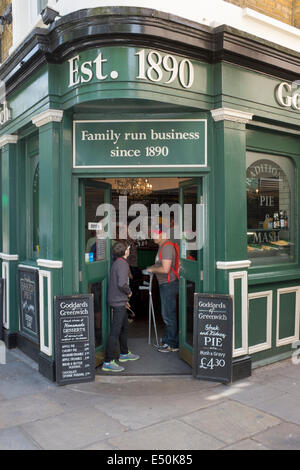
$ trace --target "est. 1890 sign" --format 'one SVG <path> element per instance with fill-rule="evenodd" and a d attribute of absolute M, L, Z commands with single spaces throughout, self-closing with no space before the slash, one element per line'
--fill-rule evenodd
<path fill-rule="evenodd" d="M 194 297 L 194 376 L 201 379 L 217 381 L 225 383 L 232 381 L 232 360 L 233 328 L 233 301 L 232 297 L 228 295 L 210 294 L 200 294 L 196 293 Z"/>
<path fill-rule="evenodd" d="M 74 121 L 73 168 L 139 168 L 143 166 L 149 168 L 198 168 L 207 166 L 207 121 L 203 119 L 184 119 L 162 120 L 133 120 L 111 121 Z"/>

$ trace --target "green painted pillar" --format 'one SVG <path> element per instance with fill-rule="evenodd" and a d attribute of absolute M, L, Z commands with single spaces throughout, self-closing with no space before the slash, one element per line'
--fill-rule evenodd
<path fill-rule="evenodd" d="M 76 217 L 73 213 L 74 208 L 77 212 L 79 206 L 73 207 L 72 174 L 72 155 L 73 143 L 72 139 L 73 133 L 73 116 L 72 112 L 65 111 L 63 116 L 62 127 L 62 141 L 63 143 L 61 153 L 61 174 L 62 196 L 61 200 L 62 220 L 62 226 L 63 230 L 62 239 L 62 259 L 64 268 L 63 271 L 63 295 L 71 295 L 75 292 L 73 286 L 73 277 L 76 264 L 78 270 L 78 260 L 75 254 L 76 252 L 72 243 L 74 240 L 74 231 L 77 228 L 75 223 Z"/>
<path fill-rule="evenodd" d="M 39 209 L 40 249 L 39 257 L 42 259 L 55 260 L 60 260 L 62 251 L 61 246 L 60 231 L 61 227 L 60 212 L 60 163 L 61 131 L 61 123 L 64 112 L 57 110 L 48 110 L 33 118 L 32 121 L 39 129 L 39 157 L 40 161 L 39 166 Z"/>
<path fill-rule="evenodd" d="M 2 151 L 1 162 L 2 209 L 1 211 L 2 219 L 2 250 L 1 254 L 2 264 L 2 276 L 4 280 L 4 317 L 3 321 L 4 331 L 4 337 L 7 347 L 11 348 L 16 346 L 16 334 L 19 326 L 18 317 L 17 298 L 15 294 L 17 286 L 17 268 L 19 256 L 18 253 L 18 230 L 17 219 L 18 209 L 16 188 L 18 187 L 17 176 L 17 146 L 18 136 L 14 135 L 3 135 L 0 140 L 0 147 Z"/>
<path fill-rule="evenodd" d="M 40 250 L 37 262 L 39 269 L 40 299 L 40 344 L 39 367 L 40 372 L 51 380 L 55 380 L 55 345 L 54 296 L 62 294 L 63 263 L 62 258 L 62 242 L 63 234 L 61 209 L 62 189 L 61 157 L 62 139 L 62 127 L 63 111 L 50 109 L 34 117 L 31 121 L 39 128 L 39 218 Z"/>
<path fill-rule="evenodd" d="M 253 118 L 250 113 L 227 108 L 222 108 L 211 111 L 215 124 L 215 140 L 216 144 L 215 161 L 216 215 L 215 213 L 216 269 L 217 292 L 232 295 L 234 304 L 234 330 L 233 338 L 234 346 L 233 353 L 234 357 L 239 358 L 248 354 L 248 269 L 250 265 L 247 252 L 247 218 L 246 173 L 246 123 Z"/>

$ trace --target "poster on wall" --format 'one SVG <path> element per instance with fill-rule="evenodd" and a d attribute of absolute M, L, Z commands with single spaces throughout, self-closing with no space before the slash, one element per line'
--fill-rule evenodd
<path fill-rule="evenodd" d="M 55 328 L 56 362 L 56 381 L 58 385 L 64 385 L 94 381 L 95 377 L 95 354 L 94 321 L 94 305 L 93 294 L 85 294 L 87 295 L 57 296 L 54 298 L 55 308 Z"/>
<path fill-rule="evenodd" d="M 19 267 L 18 270 L 19 300 L 20 326 L 21 332 L 32 340 L 38 343 L 39 341 L 39 281 L 38 270 L 36 269 L 24 267 Z"/>
<path fill-rule="evenodd" d="M 202 294 L 196 293 L 194 296 L 194 363 L 193 374 L 195 378 L 227 383 L 232 382 L 233 319 L 233 301 L 232 296 L 228 295 L 208 294 Z"/>

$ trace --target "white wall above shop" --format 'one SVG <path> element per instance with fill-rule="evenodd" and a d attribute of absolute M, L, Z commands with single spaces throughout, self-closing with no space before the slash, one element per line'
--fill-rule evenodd
<path fill-rule="evenodd" d="M 241 8 L 222 0 L 200 0 L 196 3 L 195 0 L 131 0 L 48 0 L 48 4 L 48 6 L 57 10 L 61 16 L 83 9 L 88 8 L 111 6 L 126 6 L 150 8 L 172 14 L 178 16 L 203 24 L 214 27 L 225 24 L 244 31 L 293 50 L 300 51 L 300 30 L 296 28 L 247 8 Z M 13 8 L 13 34 L 14 34 L 12 51 L 21 43 L 34 27 L 39 26 L 45 27 L 42 22 L 38 9 L 47 2 L 42 0 L 12 0 Z"/>

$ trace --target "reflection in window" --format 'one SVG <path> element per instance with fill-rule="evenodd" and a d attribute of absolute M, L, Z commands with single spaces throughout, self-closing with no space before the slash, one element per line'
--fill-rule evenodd
<path fill-rule="evenodd" d="M 262 265 L 294 261 L 294 232 L 295 222 L 294 199 L 294 167 L 292 162 L 289 158 L 283 157 L 275 157 L 259 158 L 259 154 L 249 153 L 247 156 L 247 227 L 248 255 L 253 265 Z"/>

